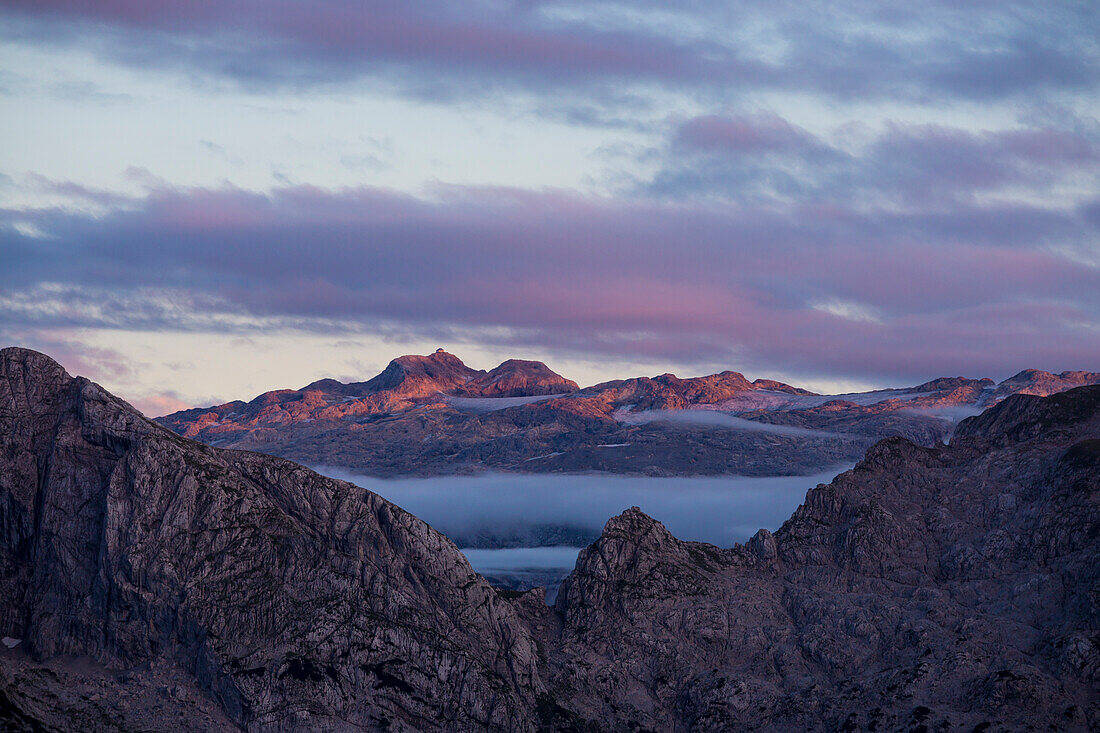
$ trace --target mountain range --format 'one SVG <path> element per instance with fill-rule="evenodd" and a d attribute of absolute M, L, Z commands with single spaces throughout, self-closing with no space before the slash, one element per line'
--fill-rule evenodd
<path fill-rule="evenodd" d="M 654 475 L 805 475 L 857 460 L 876 441 L 896 435 L 928 447 L 948 437 L 959 418 L 978 413 L 1013 394 L 1047 395 L 1078 386 L 1100 383 L 1100 373 L 1026 370 L 997 384 L 990 379 L 940 378 L 910 387 L 842 395 L 821 395 L 773 380 L 748 380 L 734 371 L 683 380 L 671 374 L 612 381 L 581 389 L 540 362 L 511 359 L 488 372 L 469 368 L 459 358 L 441 349 L 427 356 L 401 356 L 370 381 L 345 383 L 326 378 L 299 389 L 270 391 L 250 400 L 181 411 L 156 419 L 179 434 L 216 446 L 262 451 L 311 465 L 333 466 L 372 476 L 445 475 L 491 470 L 521 472 L 599 472 Z"/>
<path fill-rule="evenodd" d="M 922 446 L 900 436 L 878 441 L 854 468 L 808 491 L 804 502 L 781 527 L 729 548 L 679 540 L 636 507 L 610 518 L 598 540 L 583 551 L 552 607 L 540 591 L 499 592 L 476 573 L 454 545 L 431 527 L 366 489 L 322 476 L 280 457 L 212 447 L 181 437 L 84 378 L 74 378 L 43 354 L 12 348 L 0 352 L 0 721 L 9 730 L 384 731 L 667 731 L 1096 730 L 1100 725 L 1100 386 L 1077 387 L 1048 397 L 988 391 L 991 407 L 958 423 L 950 443 Z M 772 385 L 755 391 L 810 397 Z"/>

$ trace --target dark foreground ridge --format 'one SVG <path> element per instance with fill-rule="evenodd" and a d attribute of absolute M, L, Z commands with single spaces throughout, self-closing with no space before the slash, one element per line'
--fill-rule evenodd
<path fill-rule="evenodd" d="M 23 641 L 13 650 L 28 656 L 5 657 L 2 685 L 9 714 L 59 730 L 107 730 L 114 721 L 128 728 L 197 729 L 311 730 L 323 727 L 410 730 L 433 726 L 456 730 L 529 728 L 531 696 L 542 692 L 534 642 L 513 610 L 471 567 L 452 543 L 421 521 L 360 487 L 319 476 L 289 461 L 253 453 L 215 449 L 178 437 L 83 378 L 72 379 L 48 356 L 7 348 L 0 360 L 0 635 Z M 205 700 L 207 713 L 191 707 Z"/>
<path fill-rule="evenodd" d="M 447 538 L 374 494 L 270 456 L 205 447 L 162 428 L 86 379 L 69 377 L 52 359 L 23 349 L 5 349 L 0 356 L 0 730 L 388 730 L 393 731 L 1088 730 L 1100 725 L 1100 387 L 1084 387 L 1046 398 L 1018 394 L 960 425 L 950 446 L 921 447 L 901 438 L 880 441 L 856 468 L 817 488 L 775 535 L 762 530 L 746 545 L 727 549 L 679 540 L 636 507 L 609 521 L 599 541 L 584 550 L 552 609 L 537 591 L 501 595 L 476 574 Z"/>

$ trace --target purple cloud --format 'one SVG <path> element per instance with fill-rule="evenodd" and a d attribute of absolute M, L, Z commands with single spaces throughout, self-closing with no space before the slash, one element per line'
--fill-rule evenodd
<path fill-rule="evenodd" d="M 782 209 L 584 198 L 569 193 L 447 187 L 431 200 L 376 189 L 328 190 L 292 186 L 265 195 L 233 190 L 162 190 L 102 217 L 47 211 L 0 212 L 2 220 L 27 219 L 45 236 L 33 237 L 12 227 L 0 228 L 0 331 L 29 328 L 100 327 L 165 330 L 245 330 L 285 325 L 322 331 L 373 330 L 440 335 L 479 332 L 519 350 L 531 344 L 561 351 L 722 363 L 739 368 L 875 378 L 951 373 L 1006 375 L 1022 367 L 1091 368 L 1100 313 L 1100 273 L 1045 248 L 1051 229 L 1081 235 L 1087 225 L 1072 211 L 966 204 L 946 220 L 937 212 L 897 214 L 894 210 L 793 205 Z M 1039 222 L 1002 242 L 998 223 L 1004 219 Z"/>
<path fill-rule="evenodd" d="M 956 193 L 990 190 L 1023 183 L 1032 186 L 1048 184 L 1073 170 L 1097 171 L 1100 160 L 1100 146 L 1078 133 L 1054 129 L 1024 129 L 976 133 L 934 125 L 908 126 L 894 125 L 875 144 L 865 162 L 863 177 L 876 188 L 891 187 L 910 197 L 937 198 Z"/>
<path fill-rule="evenodd" d="M 31 23 L 22 34 L 76 42 L 72 23 L 86 23 L 97 33 L 113 34 L 120 47 L 100 49 L 131 63 L 171 63 L 176 61 L 250 83 L 328 83 L 379 71 L 379 65 L 391 64 L 496 73 L 504 77 L 577 79 L 588 75 L 669 79 L 697 77 L 718 67 L 703 59 L 699 48 L 685 48 L 660 37 L 579 29 L 559 30 L 542 21 L 525 2 L 491 12 L 440 2 L 342 2 L 334 0 L 312 3 L 230 0 L 226 2 L 171 3 L 134 0 L 46 0 L 39 2 L 4 2 L 15 17 Z M 723 66 L 737 68 L 731 54 L 725 54 Z"/>
<path fill-rule="evenodd" d="M 751 117 L 741 116 L 727 117 L 712 115 L 696 117 L 683 123 L 676 132 L 675 143 L 679 146 L 706 151 L 735 153 L 740 154 L 779 152 L 797 152 L 820 147 L 820 143 L 805 130 L 793 125 L 776 114 Z"/>
<path fill-rule="evenodd" d="M 1000 3 L 964 8 L 948 3 L 925 3 L 921 13 L 854 0 L 832 6 L 828 14 L 815 14 L 795 3 L 732 3 L 634 4 L 613 24 L 598 9 L 553 2 L 449 3 L 430 0 L 402 3 L 329 0 L 307 3 L 234 0 L 181 3 L 131 0 L 5 0 L 7 38 L 83 45 L 115 60 L 142 67 L 171 66 L 234 79 L 251 86 L 333 84 L 367 76 L 385 75 L 417 93 L 440 97 L 515 83 L 531 88 L 567 85 L 606 92 L 617 82 L 635 80 L 710 89 L 723 96 L 732 90 L 768 89 L 791 90 L 833 97 L 928 99 L 942 97 L 983 100 L 1052 91 L 1097 89 L 1100 60 L 1088 32 L 1097 18 L 1086 4 Z M 727 39 L 682 31 L 683 25 L 730 29 Z M 665 22 L 629 22 L 652 11 L 661 12 Z M 765 33 L 736 32 L 763 27 Z"/>
<path fill-rule="evenodd" d="M 664 166 L 642 190 L 664 196 L 685 197 L 720 194 L 747 201 L 770 197 L 793 198 L 814 202 L 894 199 L 899 209 L 936 204 L 1013 187 L 1044 193 L 1051 185 L 1073 175 L 1086 176 L 1089 185 L 1100 185 L 1100 141 L 1096 133 L 1046 127 L 977 132 L 944 126 L 891 124 L 851 153 L 775 115 L 727 116 L 708 115 L 689 119 L 673 131 L 664 154 Z M 1010 236 L 1024 221 L 1009 215 L 997 236 Z M 954 229 L 963 227 L 956 212 L 944 211 L 944 218 L 955 218 Z M 979 227 L 992 234 L 988 221 Z M 1054 223 L 1046 220 L 1041 226 L 1048 228 Z"/>

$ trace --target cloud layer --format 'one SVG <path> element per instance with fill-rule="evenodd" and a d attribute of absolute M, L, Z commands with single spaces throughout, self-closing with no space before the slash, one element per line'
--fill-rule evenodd
<path fill-rule="evenodd" d="M 551 0 L 453 3 L 429 0 L 401 3 L 336 0 L 309 3 L 238 0 L 183 3 L 137 0 L 6 0 L 8 36 L 17 40 L 82 45 L 105 57 L 132 66 L 182 68 L 256 87 L 325 85 L 381 76 L 417 93 L 440 96 L 502 86 L 608 89 L 608 83 L 642 82 L 743 92 L 761 90 L 821 94 L 845 100 L 857 97 L 921 99 L 931 96 L 984 100 L 1049 90 L 1087 91 L 1097 89 L 1100 54 L 1087 28 L 1095 27 L 1096 13 L 1087 3 L 985 2 L 962 8 L 948 2 L 912 3 L 847 0 L 816 11 L 803 3 L 689 2 L 576 3 Z"/>
<path fill-rule="evenodd" d="M 290 186 L 265 195 L 233 189 L 159 190 L 100 217 L 51 209 L 0 212 L 8 225 L 0 231 L 0 326 L 244 332 L 280 327 L 337 332 L 364 330 L 446 335 L 474 331 L 520 352 L 525 345 L 595 354 L 718 361 L 750 368 L 864 377 L 925 378 L 943 373 L 1004 376 L 1023 367 L 1087 368 L 1096 355 L 1100 268 L 1082 259 L 1095 254 L 1096 226 L 1079 210 L 1039 204 L 956 197 L 949 204 L 872 206 L 837 200 L 815 204 L 796 198 L 766 206 L 727 200 L 718 205 L 651 198 L 591 198 L 567 192 L 445 187 L 424 198 L 378 189 L 327 190 Z"/>

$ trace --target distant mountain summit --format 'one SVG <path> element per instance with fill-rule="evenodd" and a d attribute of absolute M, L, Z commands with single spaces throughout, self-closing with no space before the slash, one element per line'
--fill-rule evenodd
<path fill-rule="evenodd" d="M 452 394 L 471 397 L 501 398 L 535 396 L 573 393 L 579 390 L 578 384 L 554 372 L 542 362 L 516 359 L 509 359 L 489 372 L 475 378 L 463 385 L 457 385 Z"/>
<path fill-rule="evenodd" d="M 455 355 L 440 349 L 429 355 L 405 355 L 392 360 L 380 374 L 366 381 L 345 383 L 332 379 L 318 380 L 298 390 L 277 390 L 265 393 L 248 402 L 236 401 L 213 407 L 185 410 L 159 420 L 189 438 L 218 433 L 220 440 L 242 432 L 277 429 L 300 423 L 399 413 L 426 404 L 444 405 L 446 396 L 481 397 L 525 397 L 576 392 L 577 385 L 552 371 L 546 365 L 536 361 L 508 360 L 489 372 L 469 368 Z"/>
<path fill-rule="evenodd" d="M 473 369 L 441 348 L 430 355 L 406 355 L 392 360 L 383 372 L 367 381 L 347 383 L 325 378 L 298 390 L 275 390 L 250 400 L 178 412 L 157 419 L 179 434 L 214 445 L 268 452 L 308 464 L 340 467 L 368 475 L 439 475 L 494 470 L 525 472 L 598 472 L 656 475 L 806 475 L 858 459 L 873 442 L 896 434 L 928 447 L 949 436 L 955 423 L 1016 393 L 1045 395 L 1080 385 L 1100 382 L 1098 373 L 1024 371 L 998 385 L 988 378 L 942 377 L 912 387 L 839 395 L 821 395 L 771 379 L 749 380 L 736 370 L 686 379 L 670 374 L 610 381 L 582 389 L 541 362 L 511 358 L 489 371 Z"/>
<path fill-rule="evenodd" d="M 1027 369 L 999 383 L 993 393 L 993 401 L 998 401 L 1012 394 L 1027 394 L 1041 396 L 1047 396 L 1076 387 L 1100 383 L 1100 373 L 1081 371 L 1066 371 L 1056 374 L 1039 370 Z"/>
<path fill-rule="evenodd" d="M 485 371 L 470 369 L 457 357 L 441 349 L 427 356 L 411 355 L 402 356 L 392 360 L 381 374 L 362 384 L 364 395 L 387 391 L 403 396 L 413 398 L 425 397 L 450 391 L 484 375 Z"/>

